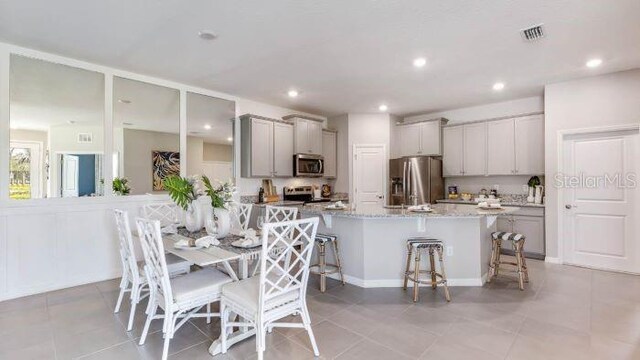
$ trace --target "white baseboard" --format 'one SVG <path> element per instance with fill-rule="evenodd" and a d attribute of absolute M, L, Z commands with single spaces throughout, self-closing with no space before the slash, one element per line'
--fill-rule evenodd
<path fill-rule="evenodd" d="M 557 257 L 553 257 L 545 256 L 545 262 L 556 264 L 562 264 L 562 261 Z"/>
<path fill-rule="evenodd" d="M 403 287 L 403 279 L 389 279 L 369 280 L 365 280 L 351 276 L 345 275 L 345 282 L 359 287 L 368 288 L 397 287 Z M 486 281 L 487 274 L 483 274 L 482 278 L 477 279 L 473 278 L 465 279 L 448 279 L 446 283 L 450 286 L 482 286 Z M 339 274 L 331 274 L 327 276 L 336 280 L 340 280 Z M 431 286 L 423 284 L 419 286 Z"/>

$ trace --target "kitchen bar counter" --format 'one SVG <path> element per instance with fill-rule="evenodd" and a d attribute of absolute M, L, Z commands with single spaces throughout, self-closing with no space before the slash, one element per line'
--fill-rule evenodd
<path fill-rule="evenodd" d="M 508 207 L 523 207 L 544 208 L 546 204 L 541 204 L 531 203 L 524 201 L 500 201 L 501 205 Z M 471 200 L 468 201 L 460 199 L 445 199 L 441 200 L 437 200 L 437 204 L 450 204 L 471 205 L 477 205 L 478 202 Z"/>
<path fill-rule="evenodd" d="M 401 209 L 388 209 L 380 207 L 361 207 L 345 210 L 325 210 L 326 203 L 302 206 L 299 213 L 303 217 L 320 217 L 319 233 L 336 235 L 338 239 L 345 280 L 354 285 L 362 287 L 401 287 L 406 263 L 406 240 L 412 237 L 426 237 L 442 240 L 445 248 L 445 264 L 449 286 L 482 286 L 486 280 L 491 247 L 490 233 L 496 229 L 496 221 L 499 216 L 515 211 L 519 208 L 507 208 L 501 211 L 489 210 L 478 210 L 474 205 L 444 204 L 433 205 L 434 213 L 416 213 Z M 334 263 L 333 254 L 329 252 L 327 262 Z"/>
<path fill-rule="evenodd" d="M 391 208 L 387 208 L 379 206 L 364 206 L 356 208 L 348 207 L 344 210 L 338 210 L 326 209 L 327 204 L 306 204 L 299 212 L 303 214 L 341 217 L 364 218 L 421 218 L 426 217 L 430 218 L 453 217 L 470 217 L 497 216 L 512 213 L 519 209 L 510 207 L 499 210 L 482 210 L 473 205 L 465 204 L 438 204 L 432 205 L 433 212 L 413 212 L 406 209 Z"/>

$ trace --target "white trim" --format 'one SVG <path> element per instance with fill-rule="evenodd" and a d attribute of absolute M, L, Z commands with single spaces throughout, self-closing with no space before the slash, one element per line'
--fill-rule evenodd
<path fill-rule="evenodd" d="M 0 42 L 0 154 L 9 155 L 10 137 L 10 109 L 9 111 L 10 97 L 9 80 L 10 76 L 9 53 L 4 51 Z M 9 174 L 9 162 L 4 159 L 0 162 L 0 174 L 5 174 L 0 177 L 0 205 L 9 200 L 9 176 L 3 176 Z"/>
<path fill-rule="evenodd" d="M 387 279 L 365 280 L 345 274 L 344 277 L 346 283 L 364 288 L 373 288 L 392 287 L 399 288 L 403 287 L 404 280 L 402 278 L 398 279 Z M 484 274 L 481 279 L 474 278 L 450 279 L 452 278 L 447 279 L 448 286 L 483 286 L 486 281 L 487 274 Z M 336 280 L 340 280 L 339 274 L 335 273 L 326 276 Z M 424 286 L 431 287 L 428 284 L 421 284 L 420 287 Z M 409 283 L 409 287 L 413 286 Z"/>
<path fill-rule="evenodd" d="M 560 174 L 564 172 L 564 155 L 565 157 L 564 144 L 565 138 L 574 135 L 596 134 L 623 131 L 640 131 L 640 124 L 634 123 L 632 124 L 624 124 L 608 126 L 559 130 L 557 132 L 557 146 L 556 173 L 552 175 L 552 181 L 556 174 Z M 557 190 L 557 201 L 556 208 L 557 212 L 556 216 L 557 222 L 556 236 L 557 242 L 557 251 L 558 257 L 546 257 L 544 262 L 563 264 L 565 255 L 564 250 L 565 245 L 563 233 L 564 229 L 564 202 L 565 191 L 560 186 Z"/>
<path fill-rule="evenodd" d="M 387 189 L 388 165 L 389 156 L 387 152 L 386 144 L 382 143 L 376 144 L 353 144 L 353 148 L 352 153 L 353 158 L 351 170 L 352 178 L 353 180 L 351 186 L 351 194 L 353 194 L 353 204 L 358 207 L 358 198 L 359 194 L 355 190 L 357 182 L 357 174 L 356 170 L 357 164 L 357 150 L 365 148 L 381 148 L 383 153 L 384 160 L 383 171 L 383 187 L 382 191 L 383 199 L 383 204 L 386 204 Z"/>
<path fill-rule="evenodd" d="M 546 256 L 544 261 L 548 263 L 557 264 L 562 264 L 562 262 L 559 257 L 552 257 Z"/>

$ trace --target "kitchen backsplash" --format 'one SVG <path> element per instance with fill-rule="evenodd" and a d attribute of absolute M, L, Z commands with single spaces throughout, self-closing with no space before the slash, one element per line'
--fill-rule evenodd
<path fill-rule="evenodd" d="M 468 192 L 475 194 L 479 193 L 481 189 L 491 190 L 494 185 L 498 185 L 498 194 L 514 194 L 516 195 L 521 194 L 527 196 L 528 194 L 527 185 L 528 181 L 531 176 L 474 176 L 470 177 L 457 177 L 445 178 L 445 187 L 456 185 L 459 193 Z M 544 185 L 544 176 L 539 176 L 543 185 Z"/>

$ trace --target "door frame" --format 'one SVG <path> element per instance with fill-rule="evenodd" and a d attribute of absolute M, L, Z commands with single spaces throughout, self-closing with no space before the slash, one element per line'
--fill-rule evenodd
<path fill-rule="evenodd" d="M 385 163 L 383 167 L 383 184 L 382 195 L 384 196 L 383 201 L 383 205 L 385 205 L 387 200 L 388 167 L 389 157 L 387 152 L 387 148 L 386 144 L 382 143 L 376 144 L 353 144 L 352 151 L 352 158 L 351 175 L 352 180 L 350 188 L 353 200 L 353 204 L 357 206 L 358 201 L 358 197 L 355 190 L 356 189 L 357 179 L 357 150 L 361 149 L 372 148 L 377 148 L 382 149 L 383 154 Z"/>
<path fill-rule="evenodd" d="M 564 142 L 568 137 L 576 135 L 589 135 L 613 132 L 640 131 L 640 124 L 626 124 L 598 127 L 582 128 L 563 130 L 559 130 L 557 134 L 557 165 L 556 174 L 560 174 L 564 173 L 564 159 L 565 153 L 564 146 Z M 557 224 L 556 235 L 558 250 L 558 259 L 551 262 L 565 263 L 565 240 L 563 235 L 565 223 L 564 218 L 564 207 L 567 188 L 562 187 L 557 187 L 557 202 L 556 207 L 557 215 Z M 545 249 L 548 247 L 545 242 Z"/>

